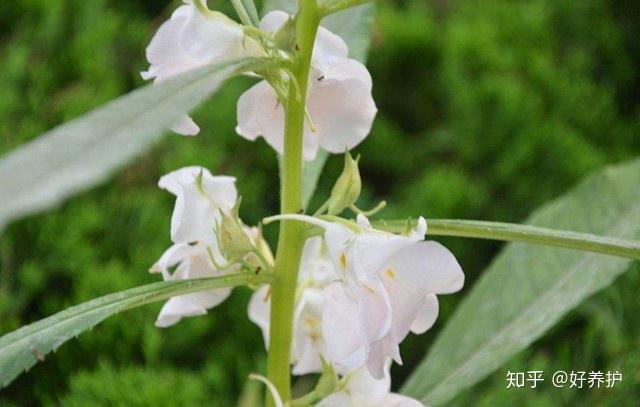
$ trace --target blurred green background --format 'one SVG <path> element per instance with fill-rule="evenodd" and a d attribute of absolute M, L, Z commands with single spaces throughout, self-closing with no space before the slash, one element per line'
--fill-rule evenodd
<path fill-rule="evenodd" d="M 363 207 L 385 198 L 390 205 L 381 215 L 388 218 L 406 216 L 475 218 L 518 222 L 543 202 L 557 196 L 590 171 L 640 154 L 640 3 L 633 0 L 478 1 L 412 0 L 379 3 L 369 60 L 379 112 L 371 136 L 358 148 L 365 185 Z M 186 165 L 205 165 L 214 173 L 236 175 L 243 199 L 242 218 L 250 224 L 277 210 L 277 164 L 273 153 L 263 142 L 249 143 L 234 134 L 236 98 L 252 81 L 243 77 L 233 81 L 194 114 L 203 131 L 199 137 L 186 139 L 172 134 L 106 184 L 82 194 L 53 211 L 12 224 L 0 240 L 0 334 L 94 297 L 158 280 L 146 271 L 169 244 L 169 225 L 174 199 L 155 185 L 162 174 Z M 264 353 L 260 332 L 245 318 L 249 290 L 237 289 L 231 299 L 206 317 L 190 318 L 165 331 L 152 325 L 161 303 L 112 318 L 59 349 L 0 393 L 0 405 L 234 405 L 249 372 L 263 369 Z M 159 24 L 170 15 L 177 2 L 117 0 L 21 0 L 0 3 L 0 153 L 4 153 L 48 129 L 143 84 L 138 72 L 146 68 L 144 49 Z M 640 271 L 638 266 L 607 289 L 581 305 L 547 335 L 452 404 L 489 406 L 636 405 L 640 397 Z M 548 382 L 534 390 L 505 390 L 507 370 L 621 370 L 625 379 L 612 390 L 557 390 Z M 392 370 L 397 387 L 421 358 L 465 292 L 442 299 L 441 318 L 428 334 L 409 338 L 402 347 L 405 365 Z M 467 273 L 467 288 L 500 249 L 499 243 L 446 239 Z M 323 200 L 341 166 L 341 157 L 332 157 L 314 205 Z M 210 6 L 231 12 L 227 1 L 209 1 Z"/>

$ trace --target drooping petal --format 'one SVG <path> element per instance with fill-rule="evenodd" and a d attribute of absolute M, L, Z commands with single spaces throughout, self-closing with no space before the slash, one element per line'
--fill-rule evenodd
<path fill-rule="evenodd" d="M 424 302 L 418 311 L 414 320 L 410 328 L 411 332 L 418 334 L 422 334 L 431 328 L 436 321 L 439 311 L 439 306 L 437 298 L 435 294 L 427 294 L 425 298 Z"/>
<path fill-rule="evenodd" d="M 213 63 L 221 62 L 244 56 L 259 56 L 262 52 L 253 39 L 244 36 L 242 26 L 227 17 L 222 13 L 210 11 L 204 16 L 190 1 L 175 10 L 170 19 L 163 23 L 155 34 L 146 50 L 146 55 L 150 65 L 147 71 L 141 72 L 141 76 L 146 80 L 164 81 L 182 73 Z M 175 123 L 171 130 L 183 135 L 197 135 L 200 129 L 188 116 Z"/>
<path fill-rule="evenodd" d="M 163 279 L 167 282 L 171 277 L 169 269 L 179 264 L 193 253 L 193 247 L 187 244 L 174 244 L 164 252 L 158 261 L 151 267 L 150 272 L 157 273 L 162 273 Z"/>
<path fill-rule="evenodd" d="M 325 346 L 322 334 L 322 314 L 325 302 L 324 294 L 321 289 L 311 287 L 304 290 L 302 297 L 297 303 L 294 318 L 294 340 L 292 354 L 292 361 L 293 365 L 292 374 L 297 375 L 302 375 L 312 373 L 318 373 L 322 371 L 322 365 L 320 356 L 325 350 Z"/>
<path fill-rule="evenodd" d="M 266 81 L 261 81 L 242 94 L 239 99 L 237 105 L 237 121 L 236 132 L 241 136 L 249 140 L 254 140 L 259 137 L 262 136 L 269 145 L 281 154 L 284 148 L 284 111 L 276 96 L 275 92 Z"/>
<path fill-rule="evenodd" d="M 162 272 L 164 280 L 181 280 L 217 276 L 221 274 L 210 264 L 206 248 L 202 245 L 176 244 L 166 251 L 154 267 L 158 271 Z M 156 322 L 157 327 L 168 327 L 178 322 L 181 318 L 186 317 L 206 314 L 207 310 L 218 305 L 226 299 L 231 293 L 231 287 L 218 289 L 172 297 L 163 306 Z M 170 274 L 168 268 L 176 266 L 175 272 Z"/>
<path fill-rule="evenodd" d="M 420 312 L 424 313 L 419 323 L 419 328 L 430 327 L 431 319 L 437 317 L 437 299 L 434 312 L 433 297 L 426 297 L 430 294 L 450 292 L 461 288 L 464 278 L 461 268 L 451 253 L 439 243 L 420 241 L 404 248 L 396 253 L 379 272 L 384 285 L 389 295 L 393 316 L 393 326 L 395 339 L 399 342 L 403 340 L 409 332 L 417 319 Z M 427 298 L 430 302 L 425 305 Z"/>
<path fill-rule="evenodd" d="M 386 336 L 370 345 L 366 366 L 369 374 L 376 379 L 382 379 L 388 370 L 391 360 L 392 360 L 401 365 L 402 363 L 398 344 L 399 342 L 396 338 L 393 330 L 390 330 Z"/>
<path fill-rule="evenodd" d="M 390 268 L 395 266 L 398 274 L 398 280 L 406 282 L 407 285 L 423 287 L 426 293 L 446 294 L 458 291 L 464 286 L 464 274 L 457 260 L 449 250 L 439 243 L 434 241 L 420 241 L 398 252 L 389 263 Z"/>
<path fill-rule="evenodd" d="M 366 281 L 362 282 L 362 289 L 358 290 L 360 295 L 359 302 L 359 314 L 363 320 L 363 324 L 367 338 L 370 343 L 378 340 L 387 334 L 392 324 L 392 311 L 390 299 L 382 283 L 374 280 L 375 281 Z"/>
<path fill-rule="evenodd" d="M 384 232 L 374 231 L 368 231 L 360 234 L 352 241 L 351 246 L 350 254 L 354 271 L 358 274 L 360 279 L 375 279 L 379 278 L 378 273 L 388 261 L 400 251 L 405 248 L 412 245 L 416 242 L 409 238 Z"/>
<path fill-rule="evenodd" d="M 370 77 L 364 66 L 360 76 L 348 76 L 337 78 L 329 76 L 330 69 L 326 69 L 327 74 L 310 81 L 307 103 L 309 114 L 317 131 L 309 136 L 316 136 L 322 148 L 332 153 L 343 153 L 359 144 L 370 132 L 377 110 L 371 94 Z M 361 66 L 356 61 L 344 60 L 333 66 Z"/>
<path fill-rule="evenodd" d="M 206 314 L 206 309 L 185 296 L 177 296 L 169 299 L 163 306 L 159 314 L 155 323 L 156 327 L 165 328 L 174 325 L 184 317 L 202 315 Z"/>
<path fill-rule="evenodd" d="M 199 126 L 188 116 L 184 116 L 182 119 L 171 127 L 171 130 L 176 133 L 186 136 L 193 136 L 198 134 L 200 130 Z"/>
<path fill-rule="evenodd" d="M 315 285 L 324 286 L 333 281 L 336 281 L 339 277 L 330 259 L 328 249 L 324 240 L 320 237 L 313 237 L 306 240 L 301 259 L 299 275 L 299 282 L 311 281 Z"/>
<path fill-rule="evenodd" d="M 284 24 L 288 19 L 293 17 L 287 13 L 283 11 L 277 10 L 273 10 L 264 15 L 259 24 L 260 28 L 264 31 L 268 33 L 276 33 Z"/>
<path fill-rule="evenodd" d="M 248 313 L 249 319 L 259 327 L 262 331 L 266 350 L 269 348 L 269 339 L 270 309 L 271 305 L 270 298 L 270 286 L 265 285 L 253 293 L 248 306 Z"/>
<path fill-rule="evenodd" d="M 193 8 L 192 6 L 180 6 L 175 10 L 170 19 L 163 23 L 155 34 L 146 50 L 146 55 L 150 65 L 149 70 L 142 73 L 142 77 L 146 80 L 154 78 L 157 80 L 164 80 L 185 71 L 198 67 L 202 62 L 192 57 L 182 46 L 182 34 Z"/>
<path fill-rule="evenodd" d="M 187 183 L 193 182 L 199 174 L 203 173 L 203 176 L 211 176 L 209 170 L 203 167 L 197 166 L 187 166 L 171 172 L 162 176 L 158 182 L 158 186 L 163 189 L 164 189 L 177 196 L 181 191 L 181 185 Z"/>
<path fill-rule="evenodd" d="M 320 69 L 325 69 L 324 62 L 337 59 L 347 59 L 348 55 L 348 46 L 342 38 L 329 30 L 321 26 L 317 31 L 312 58 L 312 64 Z"/>
<path fill-rule="evenodd" d="M 360 143 L 369 132 L 377 110 L 371 94 L 371 78 L 366 68 L 357 61 L 348 59 L 348 49 L 346 43 L 338 36 L 324 28 L 320 27 L 317 34 L 312 57 L 306 104 L 308 115 L 304 122 L 303 135 L 303 159 L 309 162 L 316 157 L 319 147 L 334 153 L 342 153 Z M 261 135 L 277 152 L 282 153 L 284 141 L 284 115 L 275 93 L 265 82 L 243 94 L 238 103 L 238 125 L 235 130 L 243 137 L 253 141 Z M 263 30 L 273 33 L 280 29 L 290 16 L 282 11 L 271 11 L 263 18 L 260 25 Z"/>
<path fill-rule="evenodd" d="M 384 371 L 382 377 L 378 379 L 374 378 L 366 368 L 362 367 L 355 371 L 349 378 L 347 385 L 347 389 L 349 394 L 360 396 L 366 401 L 368 405 L 377 405 L 385 399 L 389 392 L 391 387 L 391 380 L 389 372 L 390 364 L 388 364 L 384 367 Z"/>
<path fill-rule="evenodd" d="M 211 12 L 206 16 L 200 13 L 195 6 L 188 4 L 179 7 L 175 10 L 170 19 L 163 23 L 154 36 L 146 50 L 147 58 L 150 64 L 150 69 L 142 74 L 144 79 L 154 78 L 158 81 L 165 80 L 179 74 L 208 64 L 238 57 L 246 52 L 245 44 L 249 39 L 245 39 L 241 26 L 221 13 L 217 12 Z"/>
<path fill-rule="evenodd" d="M 343 287 L 338 282 L 325 287 L 326 301 L 322 319 L 322 330 L 327 349 L 327 359 L 348 370 L 361 366 L 366 360 L 368 348 L 368 341 L 362 323 L 358 317 L 359 307 L 357 302 L 348 297 Z"/>
<path fill-rule="evenodd" d="M 162 177 L 158 183 L 161 188 L 166 189 L 177 197 L 171 224 L 171 238 L 176 243 L 189 243 L 199 241 L 206 241 L 212 246 L 218 248 L 213 237 L 213 228 L 220 216 L 219 210 L 228 211 L 233 207 L 237 199 L 237 191 L 235 187 L 235 178 L 224 176 L 213 177 L 209 171 L 201 167 L 194 166 L 180 169 Z"/>

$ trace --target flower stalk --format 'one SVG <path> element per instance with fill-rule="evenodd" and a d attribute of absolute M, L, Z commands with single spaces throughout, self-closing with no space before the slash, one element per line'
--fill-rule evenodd
<path fill-rule="evenodd" d="M 301 193 L 302 189 L 302 161 L 303 135 L 307 86 L 314 43 L 320 19 L 315 0 L 300 0 L 299 12 L 296 17 L 295 42 L 296 59 L 292 70 L 299 87 L 289 86 L 287 103 L 285 109 L 285 133 L 281 185 L 281 214 L 296 213 L 302 209 Z M 285 403 L 291 399 L 290 382 L 290 357 L 293 327 L 293 315 L 298 272 L 304 240 L 304 225 L 297 222 L 281 222 L 275 267 L 276 273 L 271 289 L 272 308 L 271 312 L 269 350 L 267 364 L 267 375 L 269 380 L 275 387 Z M 272 398 L 267 397 L 267 406 L 274 406 Z"/>

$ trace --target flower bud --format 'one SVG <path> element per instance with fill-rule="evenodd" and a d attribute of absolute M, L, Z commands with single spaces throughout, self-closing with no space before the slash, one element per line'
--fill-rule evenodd
<path fill-rule="evenodd" d="M 333 215 L 340 214 L 343 210 L 356 203 L 361 191 L 361 180 L 358 166 L 359 156 L 354 160 L 348 152 L 345 155 L 345 161 L 343 171 L 333 187 L 329 201 L 328 210 L 328 214 Z"/>
<path fill-rule="evenodd" d="M 249 236 L 247 234 L 244 226 L 240 220 L 238 214 L 240 199 L 228 214 L 221 210 L 220 212 L 221 218 L 217 226 L 216 233 L 219 246 L 221 252 L 226 259 L 230 261 L 238 261 L 244 258 L 248 253 L 253 251 L 255 247 Z"/>

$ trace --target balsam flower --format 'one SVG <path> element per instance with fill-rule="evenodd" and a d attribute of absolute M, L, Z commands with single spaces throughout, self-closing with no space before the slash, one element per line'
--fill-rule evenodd
<path fill-rule="evenodd" d="M 141 73 L 144 80 L 152 79 L 156 82 L 162 81 L 184 72 L 210 64 L 250 55 L 256 55 L 258 48 L 254 41 L 244 35 L 242 26 L 219 12 L 207 10 L 203 0 L 184 0 L 184 4 L 179 7 L 174 11 L 169 20 L 162 24 L 152 39 L 146 50 L 146 55 L 150 65 L 149 69 Z M 186 116 L 171 128 L 176 133 L 184 135 L 197 135 L 200 129 L 190 117 Z"/>
<path fill-rule="evenodd" d="M 175 244 L 165 252 L 157 263 L 152 267 L 151 271 L 162 273 L 164 281 L 171 281 L 220 276 L 229 271 L 219 271 L 212 265 L 206 245 L 201 242 L 193 245 L 185 244 Z M 184 317 L 203 315 L 207 313 L 207 309 L 213 308 L 223 302 L 231 294 L 231 287 L 218 289 L 182 295 L 170 298 L 163 306 L 155 323 L 157 327 L 168 327 L 174 325 Z M 175 267 L 172 274 L 169 270 Z"/>
<path fill-rule="evenodd" d="M 368 135 L 377 110 L 371 94 L 372 86 L 371 76 L 363 64 L 357 61 L 349 58 L 347 45 L 341 38 L 321 26 L 317 33 L 312 58 L 307 94 L 307 109 L 310 120 L 305 120 L 303 155 L 305 160 L 313 160 L 319 148 L 335 153 L 343 153 L 359 144 Z M 261 136 L 279 153 L 283 153 L 284 139 L 284 110 L 275 92 L 265 80 L 252 87 L 240 97 L 237 107 L 237 134 L 252 141 Z M 268 33 L 275 33 L 292 17 L 281 11 L 273 11 L 264 16 L 260 24 L 261 28 Z"/>
<path fill-rule="evenodd" d="M 165 189 L 177 197 L 171 221 L 171 238 L 174 243 L 189 243 L 203 241 L 213 245 L 216 244 L 212 230 L 221 217 L 220 211 L 229 213 L 237 203 L 238 196 L 234 177 L 224 176 L 213 176 L 207 169 L 197 166 L 190 166 L 172 172 L 161 177 L 158 184 L 160 188 Z"/>
<path fill-rule="evenodd" d="M 315 405 L 315 407 L 423 407 L 421 403 L 414 399 L 390 392 L 391 383 L 389 372 L 389 364 L 385 367 L 384 376 L 380 379 L 376 379 L 370 375 L 366 368 L 361 368 L 346 375 L 346 383 L 341 387 L 339 391 L 328 396 Z"/>
<path fill-rule="evenodd" d="M 415 228 L 407 237 L 374 230 L 363 215 L 358 218 L 359 233 L 341 224 L 322 221 L 305 216 L 287 215 L 281 218 L 305 220 L 325 228 L 324 238 L 313 237 L 306 242 L 302 255 L 295 309 L 292 360 L 294 375 L 321 371 L 321 358 L 333 364 L 339 372 L 348 372 L 366 364 L 373 377 L 382 378 L 390 358 L 402 364 L 398 344 L 411 332 L 422 333 L 429 329 L 436 320 L 438 309 L 437 295 L 457 291 L 462 287 L 464 275 L 453 255 L 439 243 L 423 241 L 427 223 L 422 217 Z M 269 333 L 269 287 L 263 287 L 253 295 L 249 308 L 250 319 L 262 328 L 266 343 Z"/>
<path fill-rule="evenodd" d="M 429 329 L 437 318 L 438 306 L 436 295 L 454 292 L 462 288 L 464 277 L 461 268 L 452 254 L 437 242 L 423 241 L 427 223 L 420 217 L 417 227 L 405 236 L 374 230 L 364 216 L 358 216 L 358 232 L 337 222 L 333 223 L 301 215 L 283 215 L 282 219 L 296 219 L 313 223 L 324 228 L 323 252 L 304 250 L 300 274 L 300 290 L 295 330 L 294 353 L 303 354 L 315 352 L 334 365 L 339 372 L 347 372 L 366 365 L 374 377 L 383 378 L 385 365 L 392 359 L 402 364 L 398 345 L 410 331 L 420 334 Z M 318 256 L 316 263 L 323 264 L 325 278 L 314 284 L 304 283 L 306 271 L 313 255 Z M 309 315 L 322 323 L 315 328 L 313 341 L 297 339 Z M 313 313 L 305 312 L 308 300 L 303 300 L 306 292 L 312 292 Z M 317 368 L 320 363 L 316 358 L 316 364 L 306 366 Z M 312 351 L 305 346 L 314 346 Z"/>
<path fill-rule="evenodd" d="M 350 307 L 360 310 L 361 324 L 346 331 L 346 335 L 326 335 L 327 348 L 338 353 L 330 355 L 330 359 L 343 361 L 347 368 L 353 368 L 365 362 L 373 376 L 379 378 L 383 377 L 385 364 L 392 357 L 398 364 L 402 363 L 398 346 L 410 331 L 421 333 L 429 329 L 437 317 L 438 309 L 436 294 L 446 294 L 461 290 L 464 280 L 464 275 L 457 261 L 450 251 L 437 242 L 423 240 L 427 225 L 424 218 L 420 218 L 417 227 L 407 236 L 397 235 L 373 229 L 365 217 L 359 214 L 358 224 L 362 231 L 356 232 L 342 225 L 333 223 L 325 225 L 325 238 L 335 266 L 346 275 L 347 287 L 344 295 L 328 297 L 323 320 L 323 331 L 328 334 L 339 330 L 341 325 L 335 323 L 344 319 L 343 309 Z M 366 343 L 361 342 L 362 337 L 366 338 Z"/>
<path fill-rule="evenodd" d="M 239 266 L 227 263 L 226 256 L 220 250 L 214 228 L 223 214 L 231 213 L 237 200 L 237 192 L 234 178 L 225 176 L 212 176 L 208 170 L 200 167 L 186 167 L 163 176 L 158 183 L 160 187 L 167 190 L 176 196 L 176 200 L 171 223 L 171 238 L 174 243 L 151 269 L 152 272 L 160 272 L 166 281 L 220 276 L 236 270 Z M 227 298 L 231 292 L 231 288 L 222 288 L 196 293 L 183 295 L 170 298 L 162 308 L 156 322 L 156 327 L 170 327 L 184 317 L 206 314 L 207 310 L 219 304 Z M 246 228 L 247 238 L 254 242 L 258 239 L 257 230 Z M 222 271 L 217 265 L 223 265 Z"/>
<path fill-rule="evenodd" d="M 327 250 L 322 237 L 315 237 L 307 240 L 302 254 L 294 314 L 294 332 L 291 359 L 293 365 L 292 374 L 297 375 L 320 372 L 322 368 L 321 359 L 326 353 L 322 331 L 322 316 L 325 300 L 324 288 L 329 284 L 337 279 L 333 265 L 327 255 Z M 249 304 L 249 318 L 261 328 L 266 346 L 268 349 L 270 313 L 270 286 L 263 286 L 253 294 Z"/>

